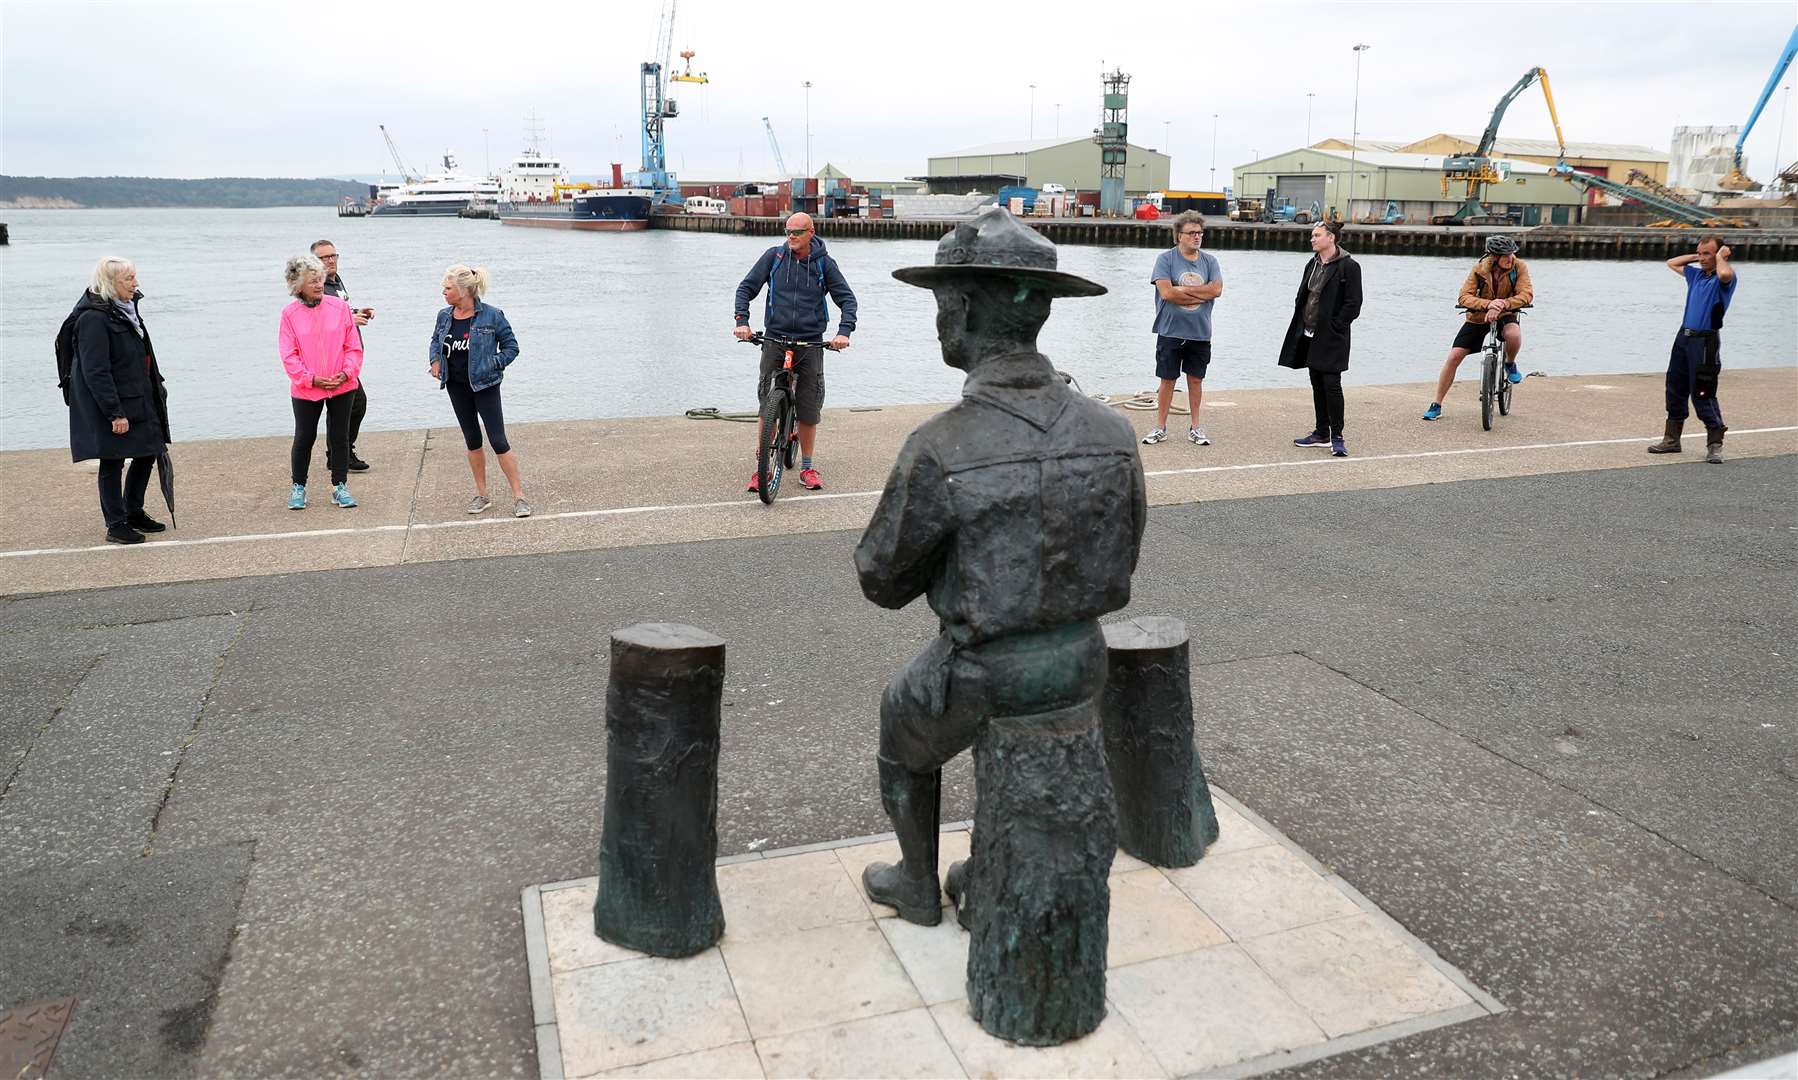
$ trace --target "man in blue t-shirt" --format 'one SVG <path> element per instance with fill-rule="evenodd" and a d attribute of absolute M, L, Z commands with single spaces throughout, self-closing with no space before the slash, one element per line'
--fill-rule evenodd
<path fill-rule="evenodd" d="M 1204 224 L 1202 215 L 1189 210 L 1174 217 L 1172 224 L 1177 246 L 1158 255 L 1150 278 L 1156 289 L 1156 312 L 1153 327 L 1156 336 L 1157 416 L 1155 426 L 1141 441 L 1151 446 L 1167 439 L 1167 418 L 1178 379 L 1184 373 L 1187 379 L 1190 409 L 1189 441 L 1197 446 L 1211 444 L 1199 422 L 1203 380 L 1211 357 L 1212 304 L 1223 291 L 1220 266 L 1214 255 L 1201 251 Z"/>
<path fill-rule="evenodd" d="M 1721 464 L 1725 427 L 1716 395 L 1720 371 L 1720 330 L 1737 281 L 1729 261 L 1731 251 L 1713 234 L 1700 239 L 1695 253 L 1670 259 L 1666 265 L 1686 281 L 1687 293 L 1681 327 L 1674 341 L 1666 381 L 1667 419 L 1663 438 L 1647 448 L 1652 455 L 1681 452 L 1681 434 L 1690 400 L 1707 432 L 1707 462 Z"/>

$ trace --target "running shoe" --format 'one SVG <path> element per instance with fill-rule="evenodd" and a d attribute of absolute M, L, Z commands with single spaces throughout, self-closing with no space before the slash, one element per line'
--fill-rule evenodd
<path fill-rule="evenodd" d="M 1344 440 L 1339 435 L 1330 442 L 1332 456 L 1337 457 L 1347 457 L 1348 454 Z"/>
<path fill-rule="evenodd" d="M 370 470 L 370 465 L 358 456 L 352 448 L 349 454 L 349 459 L 347 465 L 348 470 L 354 472 L 364 472 Z"/>
<path fill-rule="evenodd" d="M 305 485 L 296 483 L 291 486 L 290 498 L 287 505 L 290 510 L 301 510 L 307 506 Z"/>
<path fill-rule="evenodd" d="M 489 499 L 485 496 L 477 494 L 471 500 L 466 509 L 468 514 L 477 515 L 483 512 L 490 507 L 491 503 Z"/>
<path fill-rule="evenodd" d="M 814 468 L 802 469 L 799 475 L 802 486 L 809 490 L 821 490 L 823 485 L 818 471 Z"/>
<path fill-rule="evenodd" d="M 333 505 L 339 508 L 353 508 L 358 505 L 356 500 L 351 495 L 345 482 L 334 485 L 331 498 Z"/>
<path fill-rule="evenodd" d="M 1506 362 L 1504 366 L 1507 380 L 1513 384 L 1519 384 L 1523 381 L 1524 376 L 1514 362 Z"/>
<path fill-rule="evenodd" d="M 752 473 L 745 490 L 752 493 L 759 493 L 759 473 Z"/>
<path fill-rule="evenodd" d="M 1428 407 L 1421 418 L 1426 421 L 1435 421 L 1439 419 L 1442 413 L 1441 404 L 1432 402 Z"/>
<path fill-rule="evenodd" d="M 520 498 L 515 500 L 514 512 L 514 517 L 523 518 L 531 516 L 532 510 L 530 506 L 526 500 Z"/>
<path fill-rule="evenodd" d="M 1203 428 L 1193 427 L 1189 429 L 1188 437 L 1190 442 L 1195 445 L 1204 446 L 1212 445 Z"/>
<path fill-rule="evenodd" d="M 1141 440 L 1142 444 L 1147 445 L 1151 445 L 1158 444 L 1166 440 L 1167 434 L 1165 428 L 1158 427 L 1149 431 Z"/>
<path fill-rule="evenodd" d="M 1330 440 L 1324 435 L 1316 431 L 1313 431 L 1293 441 L 1293 445 L 1301 447 L 1321 447 L 1330 445 Z"/>

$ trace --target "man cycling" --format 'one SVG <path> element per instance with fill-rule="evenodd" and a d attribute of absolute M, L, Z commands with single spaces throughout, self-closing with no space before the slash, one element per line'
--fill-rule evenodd
<path fill-rule="evenodd" d="M 1463 358 L 1480 349 L 1490 324 L 1497 322 L 1504 345 L 1504 367 L 1506 378 L 1515 385 L 1524 379 L 1515 362 L 1523 340 L 1516 310 L 1532 303 L 1533 293 L 1527 264 L 1515 255 L 1520 245 L 1510 236 L 1494 235 L 1485 240 L 1486 253 L 1469 272 L 1460 290 L 1459 306 L 1469 309 L 1440 372 L 1436 394 L 1421 419 L 1435 421 L 1441 416 L 1441 405 L 1451 387 Z"/>
<path fill-rule="evenodd" d="M 750 339 L 749 304 L 765 284 L 768 288 L 764 324 L 768 339 L 763 344 L 757 388 L 758 402 L 765 397 L 771 373 L 784 363 L 785 347 L 773 338 L 789 341 L 819 341 L 829 325 L 826 297 L 836 300 L 840 313 L 837 332 L 829 345 L 838 351 L 847 348 L 856 323 L 857 302 L 833 258 L 829 256 L 807 213 L 795 213 L 786 221 L 786 242 L 766 250 L 735 290 L 735 336 L 740 340 Z M 796 406 L 801 457 L 800 481 L 806 489 L 821 490 L 822 482 L 812 458 L 824 396 L 823 349 L 815 346 L 805 350 L 795 359 Z M 760 484 L 753 469 L 746 490 L 756 492 Z"/>

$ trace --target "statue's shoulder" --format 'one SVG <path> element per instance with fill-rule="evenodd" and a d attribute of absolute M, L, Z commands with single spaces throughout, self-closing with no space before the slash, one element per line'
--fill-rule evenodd
<path fill-rule="evenodd" d="M 1070 389 L 1069 393 L 1073 399 L 1068 408 L 1068 416 L 1104 442 L 1115 442 L 1134 447 L 1136 439 L 1135 431 L 1119 409 L 1098 400 L 1075 392 Z"/>

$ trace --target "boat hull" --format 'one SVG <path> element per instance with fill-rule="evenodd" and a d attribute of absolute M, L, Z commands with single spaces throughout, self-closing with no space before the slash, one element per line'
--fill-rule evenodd
<path fill-rule="evenodd" d="M 472 205 L 470 201 L 420 204 L 400 203 L 401 204 L 386 203 L 375 207 L 369 216 L 378 217 L 454 217 Z"/>
<path fill-rule="evenodd" d="M 510 216 L 503 212 L 499 215 L 501 223 L 506 225 L 591 231 L 634 231 L 648 229 L 648 219 L 621 219 L 613 220 L 593 218 L 518 216 Z"/>
<path fill-rule="evenodd" d="M 502 224 L 522 225 L 590 231 L 633 231 L 646 229 L 652 206 L 652 193 L 637 189 L 612 189 L 582 194 L 564 203 L 501 203 L 499 213 Z"/>

